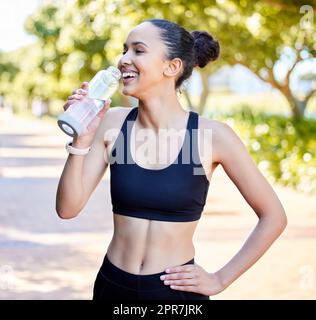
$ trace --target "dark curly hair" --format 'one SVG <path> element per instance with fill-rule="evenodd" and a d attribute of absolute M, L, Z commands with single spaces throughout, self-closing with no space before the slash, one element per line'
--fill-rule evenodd
<path fill-rule="evenodd" d="M 180 87 L 184 80 L 188 79 L 192 75 L 193 68 L 197 66 L 201 68 L 205 67 L 209 62 L 217 59 L 220 52 L 219 42 L 215 39 L 206 31 L 195 30 L 190 32 L 176 23 L 163 19 L 148 19 L 144 21 L 151 23 L 160 29 L 160 36 L 168 50 L 167 55 L 167 59 L 181 58 L 184 66 L 183 71 L 175 84 L 176 89 Z"/>

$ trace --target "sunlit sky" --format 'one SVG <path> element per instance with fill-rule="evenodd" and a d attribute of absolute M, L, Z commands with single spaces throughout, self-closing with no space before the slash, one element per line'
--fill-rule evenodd
<path fill-rule="evenodd" d="M 35 41 L 35 37 L 26 34 L 23 27 L 24 21 L 28 15 L 30 15 L 35 9 L 43 0 L 1 0 L 0 3 L 0 51 L 8 51 L 16 49 L 21 46 L 31 43 Z"/>

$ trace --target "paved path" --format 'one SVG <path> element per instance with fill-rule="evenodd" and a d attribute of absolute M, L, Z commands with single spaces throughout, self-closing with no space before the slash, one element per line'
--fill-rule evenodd
<path fill-rule="evenodd" d="M 53 121 L 34 120 L 30 118 L 17 118 L 0 112 L 0 299 L 90 299 L 94 279 L 112 235 L 112 219 L 109 186 L 109 171 L 105 176 L 93 194 L 84 210 L 76 219 L 62 220 L 58 218 L 54 208 L 57 183 L 67 156 L 63 146 L 68 139 Z M 286 230 L 265 255 L 250 269 L 223 292 L 211 299 L 316 299 L 316 199 L 310 196 L 298 193 L 288 189 L 274 186 L 288 214 L 289 224 Z M 228 261 L 238 251 L 257 222 L 257 217 L 221 168 L 218 168 L 213 177 L 208 197 L 208 201 L 194 237 L 196 252 L 195 261 L 209 271 L 215 271 Z"/>

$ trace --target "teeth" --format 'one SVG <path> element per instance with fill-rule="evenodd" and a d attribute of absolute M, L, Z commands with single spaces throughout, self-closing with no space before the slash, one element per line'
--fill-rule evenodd
<path fill-rule="evenodd" d="M 123 72 L 122 74 L 123 78 L 130 77 L 137 77 L 137 73 L 131 72 Z"/>

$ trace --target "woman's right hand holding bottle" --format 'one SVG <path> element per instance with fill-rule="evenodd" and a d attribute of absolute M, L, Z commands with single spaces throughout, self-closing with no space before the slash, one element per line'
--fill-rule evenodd
<path fill-rule="evenodd" d="M 89 125 L 88 127 L 84 129 L 84 130 L 80 136 L 74 138 L 72 143 L 73 147 L 82 148 L 86 148 L 91 146 L 93 140 L 96 132 L 102 120 L 104 115 L 109 108 L 111 103 L 111 98 L 105 102 L 103 107 Z M 66 111 L 70 106 L 78 101 L 83 99 L 87 96 L 88 92 L 88 86 L 89 86 L 88 82 L 83 82 L 80 88 L 73 91 L 71 96 L 69 96 L 66 103 L 64 104 L 63 109 Z"/>

